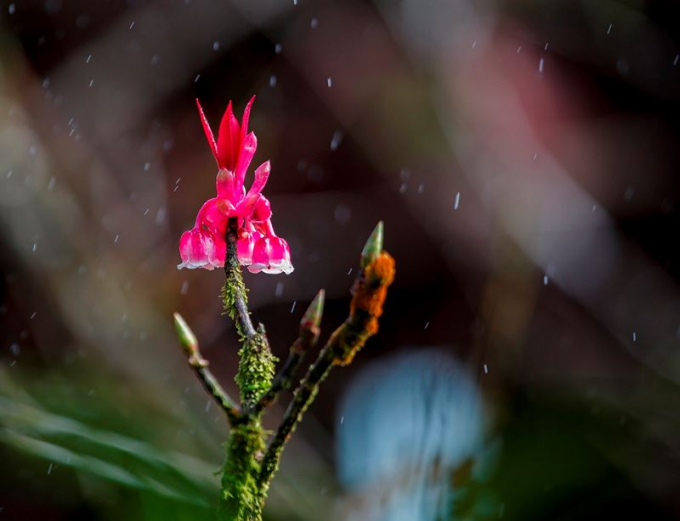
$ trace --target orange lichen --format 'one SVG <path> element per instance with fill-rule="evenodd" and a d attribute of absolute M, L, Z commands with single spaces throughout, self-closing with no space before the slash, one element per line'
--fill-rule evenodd
<path fill-rule="evenodd" d="M 382 314 L 382 310 L 387 292 L 387 287 L 393 282 L 395 274 L 395 263 L 393 258 L 386 252 L 382 252 L 374 261 L 365 268 L 364 280 L 355 286 L 353 298 L 350 307 L 351 315 L 355 313 L 357 309 L 366 312 L 370 317 L 379 318 Z M 377 324 L 371 324 L 371 334 L 377 332 Z"/>
<path fill-rule="evenodd" d="M 395 274 L 395 261 L 387 252 L 383 252 L 364 269 L 364 274 L 355 284 L 353 291 L 353 296 L 350 306 L 350 319 L 334 333 L 339 348 L 336 352 L 336 358 L 334 362 L 337 365 L 345 365 L 349 364 L 368 339 L 378 331 L 378 319 L 382 314 L 388 286 L 393 282 Z"/>

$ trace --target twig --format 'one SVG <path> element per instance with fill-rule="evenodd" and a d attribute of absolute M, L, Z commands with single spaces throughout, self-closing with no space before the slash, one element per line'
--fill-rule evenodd
<path fill-rule="evenodd" d="M 275 401 L 282 390 L 288 390 L 292 386 L 295 375 L 303 360 L 305 355 L 317 342 L 320 332 L 319 328 L 323 312 L 325 294 L 324 290 L 320 290 L 315 297 L 301 320 L 299 336 L 290 348 L 289 355 L 283 367 L 274 379 L 270 388 L 258 401 L 249 413 L 258 415 Z"/>
<path fill-rule="evenodd" d="M 361 256 L 363 268 L 356 279 L 352 290 L 353 298 L 350 307 L 350 314 L 346 321 L 333 333 L 295 392 L 294 396 L 285 413 L 282 421 L 271 441 L 262 461 L 258 482 L 261 491 L 265 495 L 272 478 L 278 467 L 281 454 L 285 444 L 317 394 L 319 385 L 327 376 L 334 365 L 345 365 L 349 363 L 368 338 L 377 332 L 377 322 L 382 313 L 382 308 L 386 295 L 387 287 L 392 283 L 394 276 L 394 260 L 386 252 L 382 252 L 382 230 L 380 225 L 378 247 L 378 255 L 373 250 L 369 251 L 370 257 L 366 261 L 366 255 Z"/>
<path fill-rule="evenodd" d="M 181 345 L 188 357 L 188 362 L 202 383 L 205 389 L 209 392 L 226 414 L 231 426 L 235 425 L 238 421 L 241 413 L 239 408 L 222 387 L 208 368 L 209 362 L 205 359 L 201 355 L 196 337 L 179 313 L 175 313 L 174 316 L 177 335 Z"/>

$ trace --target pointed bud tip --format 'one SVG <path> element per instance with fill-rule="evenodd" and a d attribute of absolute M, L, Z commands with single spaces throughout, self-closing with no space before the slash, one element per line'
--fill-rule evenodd
<path fill-rule="evenodd" d="M 198 342 L 193 332 L 180 314 L 176 312 L 173 314 L 176 332 L 181 345 L 189 353 L 194 353 L 198 348 Z"/>
<path fill-rule="evenodd" d="M 379 221 L 378 223 L 369 237 L 362 251 L 361 258 L 361 267 L 365 267 L 378 257 L 382 251 L 383 247 L 383 221 Z"/>
<path fill-rule="evenodd" d="M 307 309 L 302 319 L 301 324 L 302 328 L 312 326 L 318 328 L 322 319 L 325 296 L 325 290 L 321 288 Z"/>

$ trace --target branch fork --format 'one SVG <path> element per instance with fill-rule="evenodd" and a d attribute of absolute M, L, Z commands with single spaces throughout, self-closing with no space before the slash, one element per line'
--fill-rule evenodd
<path fill-rule="evenodd" d="M 305 375 L 298 383 L 280 425 L 267 442 L 268 435 L 261 425 L 261 416 L 277 399 L 282 391 L 293 389 L 295 378 L 307 352 L 311 351 L 319 339 L 325 296 L 324 289 L 318 292 L 302 318 L 298 337 L 290 347 L 288 356 L 280 371 L 274 376 L 276 358 L 272 355 L 263 325 L 254 328 L 248 309 L 247 294 L 236 252 L 237 222 L 231 219 L 227 230 L 226 281 L 222 294 L 225 311 L 236 324 L 241 346 L 239 353 L 240 362 L 236 379 L 240 392 L 241 406 L 228 396 L 208 368 L 209 362 L 201 355 L 196 337 L 181 316 L 175 312 L 175 325 L 179 342 L 187 355 L 189 365 L 224 412 L 231 426 L 230 438 L 226 446 L 227 459 L 222 470 L 222 489 L 218 514 L 222 520 L 253 521 L 261 520 L 263 506 L 272 479 L 278 468 L 283 448 L 318 392 L 320 385 L 335 365 L 348 365 L 368 339 L 377 332 L 388 287 L 394 279 L 394 259 L 383 249 L 383 223 L 378 223 L 361 253 L 359 273 L 353 285 L 349 316 L 330 337 Z"/>

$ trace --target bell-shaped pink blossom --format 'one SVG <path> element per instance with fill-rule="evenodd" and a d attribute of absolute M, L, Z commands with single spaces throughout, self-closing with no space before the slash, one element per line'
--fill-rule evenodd
<path fill-rule="evenodd" d="M 248 133 L 248 121 L 254 96 L 246 106 L 241 123 L 237 120 L 229 103 L 221 121 L 216 141 L 198 99 L 197 105 L 205 134 L 219 168 L 216 180 L 217 197 L 210 199 L 204 203 L 197 216 L 194 228 L 184 233 L 180 241 L 180 254 L 183 262 L 177 268 L 202 268 L 211 270 L 217 267 L 223 267 L 226 256 L 226 235 L 229 218 L 237 218 L 239 225 L 237 244 L 237 256 L 240 264 L 247 267 L 252 273 L 289 273 L 293 271 L 288 244 L 275 234 L 271 222 L 272 211 L 268 199 L 261 194 L 272 169 L 268 160 L 255 170 L 253 182 L 247 193 L 244 186 L 246 173 L 257 148 L 257 140 L 253 132 Z"/>

